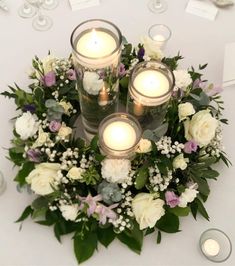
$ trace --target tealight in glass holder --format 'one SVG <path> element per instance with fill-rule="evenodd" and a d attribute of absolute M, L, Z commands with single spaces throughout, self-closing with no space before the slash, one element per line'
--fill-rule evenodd
<path fill-rule="evenodd" d="M 77 76 L 77 85 L 79 96 L 82 120 L 86 137 L 89 141 L 98 131 L 98 127 L 101 121 L 107 116 L 117 111 L 118 104 L 119 82 L 119 68 L 121 52 L 122 38 L 120 30 L 113 24 L 104 20 L 93 19 L 82 23 L 75 28 L 71 37 L 71 41 L 73 56 L 73 60 Z"/>
<path fill-rule="evenodd" d="M 130 77 L 127 105 L 127 112 L 131 114 L 137 118 L 141 125 L 144 130 L 148 129 L 153 130 L 159 127 L 163 123 L 166 113 L 168 104 L 171 97 L 175 82 L 174 76 L 171 70 L 164 64 L 158 61 L 153 60 L 146 62 L 142 62 L 136 65 L 131 74 Z"/>
<path fill-rule="evenodd" d="M 223 262 L 227 260 L 230 256 L 232 251 L 232 245 L 230 240 L 228 236 L 222 231 L 218 229 L 212 228 L 213 229 L 209 229 L 202 233 L 201 237 L 199 242 L 200 248 L 204 256 L 209 260 L 215 262 Z"/>
<path fill-rule="evenodd" d="M 129 114 L 125 113 L 114 113 L 105 118 L 101 123 L 99 127 L 99 144 L 101 152 L 109 158 L 131 158 L 134 154 L 137 146 L 141 138 L 142 134 L 142 130 L 140 125 L 138 121 L 134 117 Z"/>
<path fill-rule="evenodd" d="M 0 195 L 3 194 L 6 189 L 6 183 L 2 173 L 1 172 L 0 170 Z"/>
<path fill-rule="evenodd" d="M 163 50 L 166 46 L 167 43 L 171 37 L 171 31 L 169 27 L 163 24 L 153 24 L 149 29 L 148 33 L 149 37 L 153 40 L 158 47 Z"/>

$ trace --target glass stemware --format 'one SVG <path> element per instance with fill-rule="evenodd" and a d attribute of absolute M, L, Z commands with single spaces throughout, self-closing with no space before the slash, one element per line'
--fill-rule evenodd
<path fill-rule="evenodd" d="M 33 17 L 36 13 L 36 8 L 29 4 L 29 3 L 25 3 L 19 7 L 18 12 L 19 16 L 23 18 L 29 18 Z"/>
<path fill-rule="evenodd" d="M 45 31 L 49 30 L 52 27 L 53 23 L 52 19 L 48 16 L 45 15 L 40 12 L 42 11 L 39 11 L 37 16 L 33 19 L 32 25 L 35 30 L 41 31 Z"/>
<path fill-rule="evenodd" d="M 43 9 L 51 10 L 56 8 L 58 6 L 59 2 L 58 0 L 45 0 L 42 6 Z"/>
<path fill-rule="evenodd" d="M 162 13 L 166 11 L 167 9 L 167 2 L 164 0 L 150 0 L 148 4 L 148 7 L 151 12 L 156 13 Z"/>

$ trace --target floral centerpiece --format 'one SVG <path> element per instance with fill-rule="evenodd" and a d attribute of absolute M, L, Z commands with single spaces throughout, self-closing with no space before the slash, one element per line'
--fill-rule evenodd
<path fill-rule="evenodd" d="M 129 43 L 124 44 L 122 55 L 122 63 L 119 70 L 120 80 L 120 100 L 125 104 L 130 71 L 137 63 L 146 60 L 157 59 L 169 66 L 174 73 L 176 84 L 163 125 L 154 130 L 146 130 L 132 160 L 106 158 L 100 153 L 98 136 L 94 138 L 89 145 L 83 139 L 74 137 L 73 131 L 76 127 L 76 121 L 80 112 L 78 94 L 75 87 L 76 76 L 71 59 L 61 59 L 48 55 L 43 61 L 36 57 L 33 61 L 33 68 L 30 77 L 33 82 L 26 91 L 17 85 L 1 94 L 13 99 L 20 114 L 16 117 L 12 146 L 9 150 L 9 158 L 16 165 L 20 167 L 15 180 L 21 187 L 28 186 L 37 197 L 24 211 L 17 222 L 21 222 L 30 216 L 39 224 L 46 226 L 53 226 L 56 238 L 60 241 L 63 235 L 73 233 L 74 249 L 78 264 L 90 258 L 100 243 L 106 247 L 116 238 L 136 253 L 140 253 L 145 235 L 157 232 L 157 243 L 160 243 L 162 233 L 174 233 L 179 232 L 181 217 L 191 213 L 195 219 L 199 212 L 204 218 L 210 219 L 203 205 L 210 193 L 209 183 L 220 175 L 211 166 L 222 160 L 228 167 L 229 163 L 221 143 L 221 124 L 228 121 L 222 118 L 223 103 L 219 94 L 220 88 L 204 81 L 201 72 L 207 65 L 199 66 L 198 72 L 193 68 L 186 70 L 178 69 L 178 62 L 183 58 L 179 55 L 172 58 L 164 57 L 161 51 L 145 38 L 136 49 Z"/>

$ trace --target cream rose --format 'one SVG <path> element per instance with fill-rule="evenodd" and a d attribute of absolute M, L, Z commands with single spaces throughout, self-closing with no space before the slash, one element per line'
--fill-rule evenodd
<path fill-rule="evenodd" d="M 70 138 L 68 137 L 72 134 L 72 130 L 71 128 L 64 125 L 62 125 L 59 130 L 58 132 L 58 136 L 61 138 Z"/>
<path fill-rule="evenodd" d="M 211 115 L 209 110 L 203 110 L 198 112 L 194 115 L 193 116 L 191 120 L 187 120 L 184 122 L 185 134 L 185 138 L 188 140 L 192 140 L 196 141 L 199 145 L 201 147 L 208 145 L 210 142 L 214 137 L 216 132 L 216 128 L 218 127 L 218 121 Z"/>
<path fill-rule="evenodd" d="M 39 124 L 38 119 L 36 115 L 33 115 L 29 112 L 25 112 L 20 117 L 16 119 L 15 126 L 16 133 L 19 135 L 22 140 L 25 140 L 35 135 L 39 128 Z"/>
<path fill-rule="evenodd" d="M 64 220 L 68 220 L 75 221 L 78 215 L 79 209 L 78 204 L 73 204 L 71 205 L 64 205 L 60 206 L 60 210 L 62 214 L 62 216 L 66 219 Z"/>
<path fill-rule="evenodd" d="M 73 167 L 68 171 L 67 176 L 68 178 L 74 180 L 82 179 L 83 178 L 82 175 L 85 171 L 84 169 L 76 167 Z"/>
<path fill-rule="evenodd" d="M 152 150 L 152 146 L 151 141 L 150 141 L 147 139 L 141 139 L 137 147 L 136 152 L 139 153 L 147 153 L 151 151 Z"/>
<path fill-rule="evenodd" d="M 178 156 L 174 158 L 173 163 L 173 168 L 178 169 L 185 170 L 187 168 L 187 164 L 189 161 L 189 159 L 188 158 L 184 158 L 183 154 L 179 154 Z"/>
<path fill-rule="evenodd" d="M 88 93 L 92 95 L 98 95 L 100 90 L 103 88 L 104 84 L 103 80 L 102 80 L 96 72 L 88 72 L 87 70 L 84 74 L 83 83 L 84 90 Z"/>
<path fill-rule="evenodd" d="M 164 210 L 163 206 L 165 202 L 163 200 L 159 199 L 154 199 L 154 196 L 148 193 L 140 193 L 135 196 L 135 197 L 132 202 L 132 209 L 137 222 L 139 223 L 140 229 L 141 230 L 142 230 L 148 227 L 153 228 L 158 220 L 165 214 L 165 210 Z"/>
<path fill-rule="evenodd" d="M 26 177 L 26 182 L 31 185 L 31 188 L 36 194 L 41 195 L 47 195 L 53 192 L 52 186 L 57 176 L 57 172 L 58 172 L 60 168 L 60 164 L 54 163 L 43 163 L 36 165 L 34 170 Z"/>
<path fill-rule="evenodd" d="M 192 202 L 196 197 L 199 192 L 192 186 L 190 187 L 185 189 L 185 191 L 181 194 L 179 198 L 179 202 L 178 206 L 183 208 L 187 207 L 187 203 Z"/>
<path fill-rule="evenodd" d="M 143 36 L 141 39 L 141 43 L 143 44 L 145 51 L 146 55 L 153 59 L 162 59 L 164 57 L 163 53 L 160 49 L 156 44 L 156 42 L 149 37 L 147 36 Z"/>
<path fill-rule="evenodd" d="M 71 104 L 71 103 L 65 101 L 61 101 L 60 100 L 59 105 L 63 107 L 64 111 L 65 114 L 68 115 L 70 114 L 70 110 L 73 108 Z"/>
<path fill-rule="evenodd" d="M 46 142 L 50 141 L 49 134 L 49 133 L 44 132 L 42 128 L 40 127 L 39 129 L 38 136 L 37 140 L 35 142 L 32 147 L 33 149 L 39 147 L 40 147 L 46 143 Z"/>
<path fill-rule="evenodd" d="M 184 120 L 189 116 L 195 114 L 195 110 L 192 104 L 188 102 L 180 104 L 178 106 L 178 113 L 179 119 L 180 121 Z"/>

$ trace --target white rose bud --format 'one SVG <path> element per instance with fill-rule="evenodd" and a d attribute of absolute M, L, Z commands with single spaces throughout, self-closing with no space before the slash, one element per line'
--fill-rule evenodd
<path fill-rule="evenodd" d="M 78 180 L 83 178 L 82 175 L 85 171 L 84 169 L 76 167 L 72 167 L 69 171 L 68 170 L 67 177 L 73 180 Z"/>
<path fill-rule="evenodd" d="M 190 75 L 187 70 L 177 70 L 173 71 L 175 78 L 175 84 L 177 88 L 180 88 L 184 90 L 185 89 L 192 83 L 192 80 Z"/>
<path fill-rule="evenodd" d="M 192 104 L 188 102 L 180 104 L 178 106 L 178 112 L 179 120 L 181 121 L 185 119 L 189 116 L 195 114 L 195 110 Z"/>
<path fill-rule="evenodd" d="M 86 71 L 84 74 L 83 81 L 83 86 L 86 92 L 87 92 L 92 95 L 98 95 L 100 90 L 103 88 L 104 84 L 103 80 L 102 80 L 96 72 L 90 72 Z"/>
<path fill-rule="evenodd" d="M 175 169 L 179 169 L 184 170 L 187 168 L 187 164 L 189 161 L 189 159 L 188 158 L 184 158 L 183 154 L 179 154 L 178 156 L 174 158 L 173 162 L 173 166 Z"/>
<path fill-rule="evenodd" d="M 36 115 L 33 115 L 29 112 L 24 112 L 21 117 L 17 118 L 15 124 L 15 129 L 17 133 L 18 134 L 19 134 L 21 139 L 24 140 L 26 140 L 31 137 L 35 135 L 38 130 L 39 126 L 38 119 Z"/>
<path fill-rule="evenodd" d="M 62 216 L 66 219 L 64 220 L 68 220 L 75 221 L 78 215 L 79 209 L 78 204 L 73 204 L 71 205 L 64 205 L 60 206 L 60 210 L 62 214 Z"/>
<path fill-rule="evenodd" d="M 26 178 L 26 182 L 31 185 L 31 188 L 36 194 L 41 195 L 47 195 L 53 192 L 52 186 L 57 176 L 57 172 L 58 172 L 60 168 L 60 164 L 54 163 L 43 163 L 36 165 L 34 170 L 30 172 L 30 173 Z"/>
<path fill-rule="evenodd" d="M 72 134 L 72 130 L 71 128 L 64 125 L 62 125 L 59 130 L 58 132 L 58 136 L 61 138 L 70 138 L 68 137 Z"/>
<path fill-rule="evenodd" d="M 208 145 L 215 136 L 216 130 L 218 126 L 218 121 L 211 115 L 209 110 L 203 110 L 198 112 L 194 115 L 193 116 L 191 120 L 187 120 L 184 122 L 185 134 L 185 138 L 188 140 L 193 140 L 198 143 L 200 147 L 202 147 Z"/>
<path fill-rule="evenodd" d="M 147 140 L 149 139 L 144 139 L 142 138 L 139 143 L 137 147 L 136 153 L 137 152 L 138 153 L 147 153 L 151 151 L 152 150 L 152 146 L 151 141 Z"/>
<path fill-rule="evenodd" d="M 159 199 L 154 199 L 154 195 L 147 193 L 138 193 L 134 198 L 132 202 L 132 207 L 134 215 L 140 227 L 140 231 L 148 227 L 153 228 L 158 220 L 165 214 L 165 210 L 164 210 L 163 206 L 165 203 L 163 200 Z"/>
<path fill-rule="evenodd" d="M 43 59 L 42 60 L 43 67 L 44 71 L 44 74 L 46 74 L 51 71 L 54 71 L 55 69 L 54 65 L 56 64 L 56 59 L 57 61 L 56 57 L 53 56 L 53 55 L 49 55 L 47 56 Z"/>

